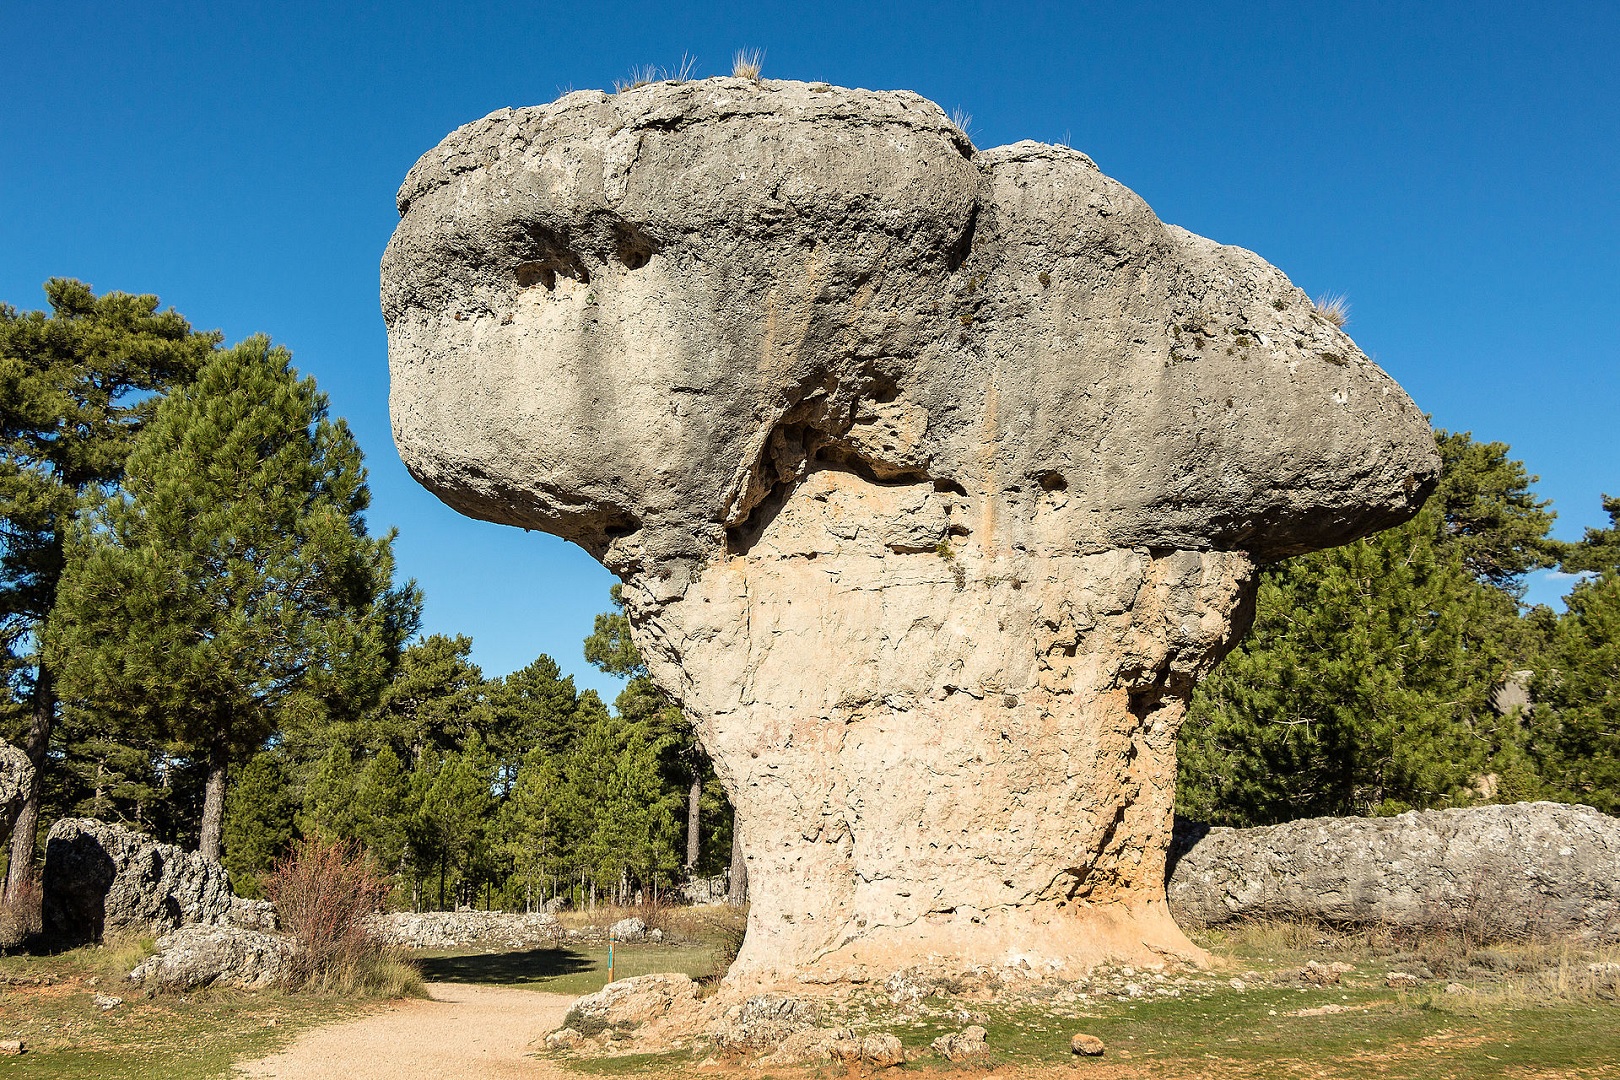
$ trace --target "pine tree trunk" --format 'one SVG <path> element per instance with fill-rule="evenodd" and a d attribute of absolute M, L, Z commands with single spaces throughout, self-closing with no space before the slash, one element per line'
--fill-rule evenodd
<path fill-rule="evenodd" d="M 210 747 L 198 852 L 205 858 L 212 861 L 220 861 L 221 854 L 228 762 L 228 756 L 223 739 L 218 739 Z"/>
<path fill-rule="evenodd" d="M 34 880 L 34 860 L 42 795 L 44 770 L 55 719 L 56 701 L 53 676 L 49 667 L 42 661 L 38 668 L 33 695 L 30 728 L 23 748 L 33 767 L 33 776 L 26 792 L 22 807 L 15 821 L 11 838 L 9 867 L 4 891 L 8 898 L 16 896 L 19 890 Z"/>
<path fill-rule="evenodd" d="M 694 873 L 700 856 L 700 804 L 702 792 L 702 782 L 701 771 L 695 771 L 689 794 L 687 832 L 686 870 L 689 877 Z"/>
<path fill-rule="evenodd" d="M 747 872 L 746 863 L 740 841 L 740 834 L 734 822 L 733 832 L 730 879 L 729 880 L 728 903 L 741 905 L 747 901 Z"/>

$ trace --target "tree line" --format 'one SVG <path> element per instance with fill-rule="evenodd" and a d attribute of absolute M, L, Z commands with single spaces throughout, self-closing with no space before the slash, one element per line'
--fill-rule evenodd
<path fill-rule="evenodd" d="M 1436 432 L 1443 472 L 1437 489 L 1411 522 L 1346 546 L 1282 561 L 1262 569 L 1253 629 L 1196 691 L 1179 739 L 1178 812 L 1215 824 L 1268 824 L 1310 816 L 1377 815 L 1479 803 L 1544 799 L 1582 803 L 1620 814 L 1620 498 L 1603 497 L 1609 528 L 1589 529 L 1576 544 L 1552 540 L 1553 512 L 1532 490 L 1535 480 L 1504 443 L 1475 441 L 1469 433 Z M 1562 613 L 1524 603 L 1527 574 L 1554 567 L 1578 576 Z"/>
<path fill-rule="evenodd" d="M 644 675 L 619 613 L 605 613 L 585 648 L 595 664 L 630 680 L 610 709 L 545 656 L 505 678 L 484 678 L 464 637 L 418 636 L 423 596 L 413 582 L 396 582 L 391 533 L 373 536 L 364 520 L 370 497 L 358 443 L 286 351 L 260 335 L 228 348 L 149 296 L 97 295 L 80 281 L 48 282 L 49 312 L 0 307 L 0 685 L 0 733 L 24 747 L 37 772 L 7 850 L 8 896 L 35 874 L 45 825 L 65 814 L 112 819 L 226 862 L 240 890 L 255 893 L 259 877 L 299 834 L 359 840 L 391 875 L 404 903 L 422 907 L 646 895 L 723 867 L 730 854 L 730 813 L 683 718 Z"/>
<path fill-rule="evenodd" d="M 223 860 L 245 893 L 297 836 L 358 840 L 390 875 L 400 906 L 527 906 L 560 897 L 574 903 L 657 895 L 685 878 L 736 867 L 730 809 L 684 717 L 646 677 L 615 595 L 583 646 L 587 661 L 629 681 L 610 707 L 544 656 L 507 677 L 485 678 L 465 636 L 419 635 L 422 591 L 396 579 L 391 534 L 368 531 L 366 473 L 354 436 L 284 349 L 259 336 L 229 347 L 156 301 L 57 278 L 46 285 L 50 311 L 0 310 L 0 733 L 23 747 L 37 771 L 6 853 L 8 896 L 35 874 L 45 825 L 65 814 L 112 819 Z M 1180 736 L 1179 812 L 1220 824 L 1260 824 L 1319 814 L 1371 814 L 1543 797 L 1620 808 L 1620 499 L 1604 498 L 1611 524 L 1572 544 L 1551 540 L 1552 513 L 1506 445 L 1438 430 L 1443 472 L 1438 489 L 1410 523 L 1352 544 L 1262 568 L 1253 629 L 1196 692 Z M 1554 566 L 1579 576 L 1562 613 L 1523 604 L 1527 574 Z"/>

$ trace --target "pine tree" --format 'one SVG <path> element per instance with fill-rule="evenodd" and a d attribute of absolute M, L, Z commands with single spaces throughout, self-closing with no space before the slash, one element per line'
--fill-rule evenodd
<path fill-rule="evenodd" d="M 1470 801 L 1476 780 L 1495 774 L 1500 798 L 1531 793 L 1536 783 L 1524 759 L 1524 736 L 1516 717 L 1500 718 L 1490 707 L 1491 692 L 1535 650 L 1534 635 L 1517 613 L 1524 573 L 1547 562 L 1556 548 L 1546 536 L 1553 516 L 1529 492 L 1533 480 L 1500 443 L 1475 444 L 1469 436 L 1436 433 L 1445 471 L 1437 491 L 1412 522 L 1350 545 L 1285 561 L 1262 572 L 1253 630 L 1196 691 L 1179 743 L 1178 810 L 1218 824 L 1263 824 L 1305 816 L 1385 813 Z"/>
<path fill-rule="evenodd" d="M 1571 545 L 1562 563 L 1566 570 L 1594 575 L 1577 583 L 1566 600 L 1566 610 L 1553 628 L 1546 664 L 1533 683 L 1530 752 L 1553 793 L 1563 799 L 1585 803 L 1611 814 L 1620 813 L 1620 499 L 1604 496 L 1603 505 L 1611 519 L 1609 529 L 1588 529 L 1582 543 Z"/>
<path fill-rule="evenodd" d="M 230 806 L 225 821 L 225 862 L 234 891 L 242 896 L 257 897 L 264 895 L 259 881 L 287 851 L 296 835 L 293 825 L 296 806 L 291 789 L 289 770 L 281 752 L 271 750 L 257 753 L 242 766 L 230 791 Z"/>
<path fill-rule="evenodd" d="M 158 313 L 158 298 L 113 292 L 97 297 L 86 284 L 54 278 L 44 286 L 52 312 L 20 313 L 0 304 L 0 645 L 8 689 L 5 712 L 15 715 L 26 698 L 28 727 L 22 745 L 35 767 L 35 778 L 13 829 L 6 889 L 9 896 L 32 877 L 44 785 L 48 776 L 58 711 L 57 678 L 52 662 L 37 648 L 58 598 L 68 533 L 89 504 L 119 478 L 134 435 L 156 410 L 162 392 L 194 375 L 219 342 L 220 334 L 195 332 L 174 310 Z"/>
<path fill-rule="evenodd" d="M 372 538 L 363 520 L 369 497 L 359 451 L 345 423 L 328 419 L 326 400 L 310 379 L 299 379 L 287 351 L 258 336 L 213 356 L 192 384 L 163 402 L 128 456 L 122 490 L 73 530 L 59 603 L 46 640 L 47 656 L 72 656 L 63 693 L 90 707 L 162 730 L 204 767 L 206 781 L 198 848 L 206 857 L 219 858 L 229 765 L 261 749 L 285 712 L 338 702 L 350 713 L 380 692 L 417 617 L 419 601 L 414 585 L 394 586 L 390 535 Z"/>

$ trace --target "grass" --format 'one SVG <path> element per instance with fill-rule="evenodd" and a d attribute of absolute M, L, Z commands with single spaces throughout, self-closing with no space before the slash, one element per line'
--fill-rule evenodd
<path fill-rule="evenodd" d="M 1318 315 L 1336 327 L 1342 328 L 1349 320 L 1350 305 L 1346 297 L 1341 293 L 1328 293 L 1314 300 L 1315 311 Z"/>
<path fill-rule="evenodd" d="M 411 955 L 427 980 L 519 986 L 533 990 L 572 995 L 590 994 L 606 986 L 608 950 L 606 945 L 532 949 L 520 952 L 425 951 Z M 680 972 L 698 979 L 714 973 L 721 952 L 717 945 L 618 945 L 614 949 L 614 973 L 616 980 L 653 973 Z"/>
<path fill-rule="evenodd" d="M 87 947 L 49 956 L 11 956 L 0 959 L 0 1040 L 24 1039 L 28 1052 L 0 1063 L 0 1075 L 21 1080 L 51 1080 L 92 1077 L 102 1080 L 196 1080 L 227 1076 L 233 1062 L 252 1059 L 276 1050 L 307 1028 L 362 1013 L 367 1007 L 332 997 L 292 996 L 273 992 L 204 991 L 182 995 L 162 994 L 147 998 L 124 981 L 129 969 L 152 950 L 150 938 L 113 945 Z M 93 1003 L 97 993 L 123 997 L 125 1003 L 104 1012 Z"/>
<path fill-rule="evenodd" d="M 757 49 L 751 50 L 739 50 L 734 54 L 732 75 L 734 77 L 758 80 L 761 74 L 764 56 L 764 51 Z"/>

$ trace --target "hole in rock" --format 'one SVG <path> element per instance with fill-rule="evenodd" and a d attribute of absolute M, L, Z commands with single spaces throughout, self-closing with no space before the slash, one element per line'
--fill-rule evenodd
<path fill-rule="evenodd" d="M 1050 470 L 1040 474 L 1038 480 L 1042 489 L 1046 491 L 1065 491 L 1068 487 L 1066 479 L 1061 473 L 1054 470 Z"/>

